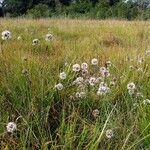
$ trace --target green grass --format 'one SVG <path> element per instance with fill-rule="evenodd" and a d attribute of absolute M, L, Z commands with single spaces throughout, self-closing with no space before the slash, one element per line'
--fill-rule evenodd
<path fill-rule="evenodd" d="M 12 39 L 5 41 L 0 40 L 2 52 L 0 56 L 0 149 L 14 149 L 21 150 L 40 149 L 45 150 L 49 149 L 54 150 L 113 150 L 141 150 L 139 149 L 149 150 L 150 144 L 150 104 L 143 104 L 143 100 L 150 99 L 150 56 L 146 56 L 145 53 L 150 47 L 150 27 L 149 22 L 131 21 L 133 22 L 109 20 L 105 21 L 85 20 L 74 20 L 60 19 L 48 20 L 4 19 L 0 19 L 0 32 L 7 30 L 12 31 Z M 105 79 L 105 81 L 109 86 L 112 91 L 104 96 L 97 96 L 98 84 L 93 87 L 89 85 L 85 85 L 86 91 L 86 98 L 76 98 L 75 93 L 81 89 L 70 84 L 82 74 L 72 72 L 72 65 L 76 63 L 81 64 L 86 61 L 89 65 L 90 76 L 102 77 L 99 72 L 99 67 L 105 66 L 106 61 L 112 61 L 112 66 L 109 68 L 111 76 Z M 6 127 L 7 123 L 14 121 L 17 125 L 17 130 L 13 133 L 7 133 Z M 137 88 L 135 95 L 129 95 L 127 88 L 127 83 L 134 82 Z M 52 41 L 46 42 L 44 38 L 48 32 L 52 33 L 54 37 Z M 109 140 L 105 134 L 108 129 L 113 130 L 114 136 Z M 59 73 L 63 71 L 67 73 L 67 79 L 63 80 L 59 79 Z M 55 84 L 60 82 L 64 85 L 64 89 L 59 91 L 55 88 Z M 98 66 L 91 65 L 91 59 L 96 58 L 99 60 Z M 99 109 L 99 116 L 95 119 L 92 114 L 94 109 Z M 32 40 L 36 38 L 40 40 L 39 45 L 32 46 Z M 114 87 L 108 84 L 116 77 L 116 83 Z M 26 74 L 21 73 L 25 68 L 29 72 Z M 22 37 L 22 40 L 17 40 L 18 35 Z M 135 96 L 139 92 L 144 96 Z M 144 58 L 143 62 L 139 63 L 140 58 Z M 143 71 L 136 71 L 141 67 Z M 130 69 L 130 65 L 135 68 Z"/>

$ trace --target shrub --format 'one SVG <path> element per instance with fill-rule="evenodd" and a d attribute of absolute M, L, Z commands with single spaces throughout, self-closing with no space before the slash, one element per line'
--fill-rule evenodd
<path fill-rule="evenodd" d="M 27 11 L 27 16 L 35 19 L 38 18 L 45 17 L 49 17 L 50 15 L 50 11 L 48 6 L 44 4 L 39 4 L 34 7 L 34 8 Z"/>

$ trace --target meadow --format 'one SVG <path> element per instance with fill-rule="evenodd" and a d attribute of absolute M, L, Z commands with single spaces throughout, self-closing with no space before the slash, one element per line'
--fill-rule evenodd
<path fill-rule="evenodd" d="M 0 36 L 0 133 L 0 149 L 5 150 L 45 150 L 49 149 L 54 150 L 150 150 L 150 22 L 140 21 L 126 21 L 108 20 L 104 21 L 92 20 L 47 19 L 34 20 L 26 19 L 0 19 L 0 31 L 2 38 Z"/>

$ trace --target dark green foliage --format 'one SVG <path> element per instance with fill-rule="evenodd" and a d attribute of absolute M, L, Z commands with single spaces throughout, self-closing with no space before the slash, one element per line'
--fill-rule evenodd
<path fill-rule="evenodd" d="M 67 16 L 72 18 L 77 17 L 82 17 L 100 19 L 110 18 L 125 19 L 131 20 L 132 19 L 143 19 L 147 20 L 150 19 L 150 0 L 128 0 L 126 3 L 125 0 L 4 0 L 3 3 L 3 9 L 0 9 L 0 16 L 1 16 L 5 15 L 3 13 L 6 12 L 10 17 L 26 15 L 31 17 L 34 18 L 49 17 L 53 16 L 57 17 L 58 16 Z M 4 11 L 2 12 L 2 10 L 6 10 Z"/>
<path fill-rule="evenodd" d="M 36 19 L 37 18 L 45 17 L 49 17 L 50 15 L 50 11 L 47 5 L 43 4 L 39 4 L 37 5 L 33 8 L 27 11 L 27 14 L 28 16 Z"/>

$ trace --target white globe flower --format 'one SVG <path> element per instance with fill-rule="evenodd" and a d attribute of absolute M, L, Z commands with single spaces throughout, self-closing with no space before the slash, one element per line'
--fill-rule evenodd
<path fill-rule="evenodd" d="M 13 133 L 17 128 L 17 125 L 13 122 L 9 122 L 6 127 L 7 128 L 7 132 Z"/>
<path fill-rule="evenodd" d="M 100 86 L 97 92 L 97 95 L 105 95 L 110 92 L 110 88 L 106 86 Z"/>
<path fill-rule="evenodd" d="M 90 77 L 89 79 L 89 83 L 92 87 L 93 86 L 95 85 L 97 80 L 96 79 L 95 77 Z"/>
<path fill-rule="evenodd" d="M 106 131 L 106 136 L 109 140 L 110 139 L 114 136 L 114 134 L 113 130 L 109 129 Z"/>
<path fill-rule="evenodd" d="M 86 70 L 88 69 L 88 64 L 86 63 L 82 63 L 81 65 L 81 69 Z"/>
<path fill-rule="evenodd" d="M 80 70 L 80 65 L 78 64 L 74 64 L 72 68 L 74 72 L 79 72 Z"/>
<path fill-rule="evenodd" d="M 99 116 L 99 112 L 100 113 L 98 109 L 94 109 L 96 110 L 93 110 L 92 114 L 94 118 L 95 116 L 95 118 Z"/>
<path fill-rule="evenodd" d="M 62 83 L 57 83 L 59 84 L 55 85 L 55 88 L 58 90 L 62 90 L 64 87 Z"/>
<path fill-rule="evenodd" d="M 135 84 L 132 82 L 127 84 L 127 89 L 130 90 L 135 90 L 136 88 Z"/>
<path fill-rule="evenodd" d="M 38 39 L 34 39 L 32 42 L 32 45 L 36 45 L 39 44 L 40 41 Z"/>
<path fill-rule="evenodd" d="M 2 35 L 2 40 L 6 40 L 11 39 L 11 32 L 7 30 L 6 30 L 4 31 L 3 31 L 1 35 Z"/>
<path fill-rule="evenodd" d="M 94 57 L 91 61 L 92 66 L 93 65 L 97 65 L 98 64 L 98 60 L 95 58 Z"/>
<path fill-rule="evenodd" d="M 105 69 L 107 70 L 102 71 L 101 73 L 102 77 L 106 77 L 105 78 L 110 76 L 110 74 L 109 70 Z"/>
<path fill-rule="evenodd" d="M 106 67 L 100 67 L 100 73 L 101 73 L 107 70 Z"/>
<path fill-rule="evenodd" d="M 45 40 L 47 41 L 51 41 L 53 39 L 53 35 L 49 33 L 47 34 L 46 35 Z"/>
<path fill-rule="evenodd" d="M 147 50 L 145 53 L 146 56 L 150 56 L 150 50 Z"/>
<path fill-rule="evenodd" d="M 61 77 L 59 78 L 63 80 L 66 79 L 67 76 L 65 72 L 61 72 L 63 73 L 60 73 L 59 77 Z"/>

